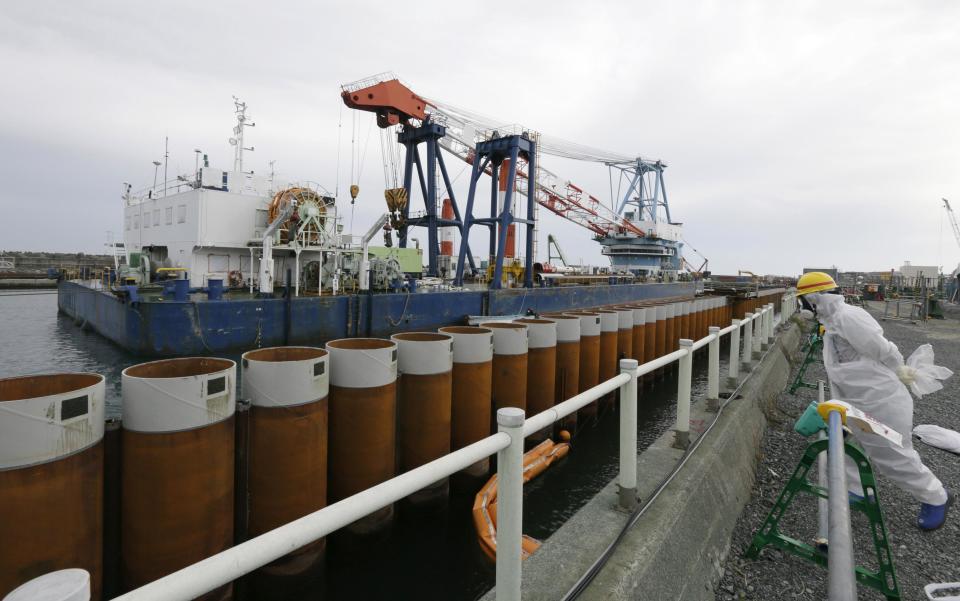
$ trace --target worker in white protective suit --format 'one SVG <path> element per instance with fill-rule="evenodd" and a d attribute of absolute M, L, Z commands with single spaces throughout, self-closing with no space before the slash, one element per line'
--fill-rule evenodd
<path fill-rule="evenodd" d="M 906 364 L 897 346 L 886 339 L 878 322 L 863 309 L 846 304 L 843 296 L 825 293 L 837 286 L 828 274 L 816 272 L 805 274 L 798 284 L 798 293 L 814 308 L 818 319 L 825 329 L 823 340 L 823 357 L 833 397 L 849 403 L 899 432 L 903 436 L 901 448 L 879 435 L 858 431 L 852 432 L 875 468 L 921 503 L 917 526 L 924 531 L 942 527 L 953 499 L 941 482 L 923 463 L 911 442 L 913 411 L 913 399 L 907 387 L 920 378 L 926 382 L 926 393 L 940 388 L 939 383 L 929 384 L 949 376 L 953 372 L 932 365 L 932 349 L 927 348 L 929 364 L 919 368 Z M 848 458 L 847 471 L 848 485 L 852 497 L 863 498 L 863 492 L 858 471 L 854 462 Z"/>

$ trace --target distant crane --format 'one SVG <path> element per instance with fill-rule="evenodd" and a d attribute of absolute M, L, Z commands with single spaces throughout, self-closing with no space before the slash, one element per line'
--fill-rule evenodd
<path fill-rule="evenodd" d="M 681 262 L 678 224 L 672 224 L 663 179 L 665 163 L 610 152 L 555 139 L 519 126 L 506 126 L 480 114 L 420 96 L 389 73 L 342 85 L 342 99 L 349 108 L 375 113 L 380 128 L 403 125 L 397 140 L 406 148 L 403 187 L 388 189 L 385 193 L 401 248 L 405 246 L 409 226 L 428 227 L 428 275 L 439 275 L 437 228 L 455 226 L 464 241 L 471 224 L 491 227 L 490 257 L 496 267 L 492 287 L 499 287 L 499 275 L 504 256 L 511 258 L 514 222 L 527 229 L 527 263 L 536 247 L 535 213 L 529 208 L 525 217 L 511 215 L 509 206 L 514 190 L 531 205 L 540 206 L 591 231 L 613 263 L 629 264 L 631 257 L 642 257 L 657 269 L 663 264 L 677 270 Z M 440 148 L 474 167 L 478 173 L 472 176 L 469 203 L 474 199 L 476 176 L 486 174 L 501 185 L 499 208 L 494 200 L 490 218 L 474 216 L 472 210 L 460 212 Z M 614 196 L 613 172 L 619 173 L 614 206 L 606 206 L 599 198 L 542 167 L 538 155 L 542 154 L 603 164 L 611 170 L 611 196 Z M 413 184 L 418 181 L 423 195 L 425 214 L 411 216 L 409 200 Z M 441 179 L 454 213 L 454 219 L 444 218 L 437 213 Z M 461 282 L 465 259 L 473 267 L 473 255 L 462 252 L 457 264 L 457 282 Z M 420 144 L 426 145 L 425 161 L 418 149 Z M 524 284 L 531 287 L 532 281 L 527 273 Z M 501 243 L 498 231 L 508 231 Z"/>
<path fill-rule="evenodd" d="M 960 248 L 960 225 L 958 225 L 957 219 L 953 210 L 949 202 L 946 198 L 942 198 L 949 220 L 951 224 L 955 239 Z M 956 279 L 957 286 L 954 290 L 953 294 L 950 300 L 956 302 L 960 296 L 960 266 L 958 269 L 953 275 Z"/>
<path fill-rule="evenodd" d="M 942 198 L 949 220 L 951 224 L 955 239 L 960 248 L 960 226 L 953 210 L 949 202 L 946 198 Z"/>

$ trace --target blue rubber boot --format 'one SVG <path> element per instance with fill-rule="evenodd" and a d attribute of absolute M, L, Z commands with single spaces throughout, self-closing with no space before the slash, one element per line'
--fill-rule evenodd
<path fill-rule="evenodd" d="M 919 529 L 926 531 L 931 531 L 942 527 L 945 522 L 949 508 L 953 503 L 954 499 L 954 495 L 947 490 L 948 497 L 947 501 L 941 505 L 934 505 L 923 503 L 921 505 L 917 523 Z"/>

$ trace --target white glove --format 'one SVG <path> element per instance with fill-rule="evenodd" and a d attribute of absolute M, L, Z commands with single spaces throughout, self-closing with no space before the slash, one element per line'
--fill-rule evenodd
<path fill-rule="evenodd" d="M 901 382 L 906 386 L 913 384 L 916 378 L 917 370 L 907 365 L 902 365 L 897 368 L 896 373 Z"/>

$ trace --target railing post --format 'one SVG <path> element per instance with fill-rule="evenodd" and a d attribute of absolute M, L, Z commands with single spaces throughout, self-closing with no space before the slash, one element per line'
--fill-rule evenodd
<path fill-rule="evenodd" d="M 747 312 L 744 317 L 744 335 L 742 357 L 742 362 L 745 369 L 749 369 L 752 363 L 753 344 L 752 341 L 753 319 L 753 313 Z"/>
<path fill-rule="evenodd" d="M 828 521 L 828 500 L 818 496 L 818 537 L 817 544 L 827 545 L 828 541 L 828 534 L 829 530 Z M 827 487 L 827 452 L 822 452 L 818 454 L 818 485 L 826 490 Z M 822 404 L 825 400 L 824 380 L 818 380 L 818 402 Z M 818 439 L 823 440 L 827 438 L 826 433 L 821 429 L 818 434 Z"/>
<path fill-rule="evenodd" d="M 637 505 L 637 375 L 638 361 L 634 359 L 620 359 L 620 371 L 629 375 L 631 379 L 620 387 L 620 446 L 619 499 L 620 507 L 631 512 Z"/>
<path fill-rule="evenodd" d="M 524 446 L 523 427 L 525 419 L 525 412 L 518 408 L 508 407 L 497 410 L 498 431 L 507 433 L 511 439 L 510 445 L 497 454 L 498 468 L 498 514 L 496 568 L 496 601 L 521 601 L 522 524 L 523 477 L 523 450 Z"/>
<path fill-rule="evenodd" d="M 762 349 L 761 347 L 763 335 L 763 315 L 762 310 L 755 313 L 752 337 L 752 346 L 753 350 L 752 359 L 758 359 L 761 355 Z"/>
<path fill-rule="evenodd" d="M 727 386 L 731 391 L 736 389 L 739 377 L 740 355 L 740 320 L 736 319 L 732 319 L 731 325 L 735 327 L 730 334 L 730 341 L 728 361 L 728 377 Z"/>
<path fill-rule="evenodd" d="M 689 436 L 692 366 L 693 355 L 692 346 L 694 341 L 687 339 L 679 340 L 680 350 L 686 350 L 685 354 L 679 359 L 677 413 L 675 429 L 675 447 L 685 449 L 689 447 Z"/>
<path fill-rule="evenodd" d="M 828 412 L 828 493 L 829 515 L 828 520 L 829 530 L 828 595 L 830 600 L 853 600 L 857 598 L 850 524 L 850 511 L 845 467 L 846 459 L 844 444 L 841 412 L 836 410 Z"/>
<path fill-rule="evenodd" d="M 715 336 L 708 344 L 708 376 L 707 399 L 707 409 L 711 411 L 719 411 L 719 375 L 720 337 L 719 333 L 721 328 L 717 326 L 708 326 L 708 334 Z"/>
<path fill-rule="evenodd" d="M 775 312 L 773 303 L 768 303 L 767 316 L 767 323 L 766 340 L 768 349 L 773 340 L 774 332 L 774 324 Z"/>
<path fill-rule="evenodd" d="M 760 346 L 761 351 L 768 350 L 770 340 L 769 327 L 771 322 L 770 318 L 771 314 L 771 305 L 767 304 L 762 308 L 760 324 L 761 327 Z"/>

